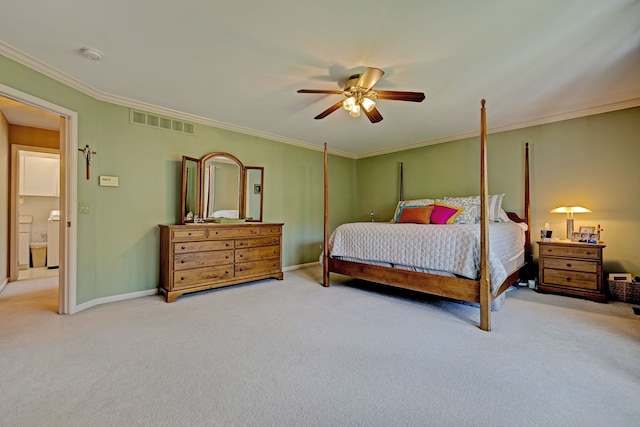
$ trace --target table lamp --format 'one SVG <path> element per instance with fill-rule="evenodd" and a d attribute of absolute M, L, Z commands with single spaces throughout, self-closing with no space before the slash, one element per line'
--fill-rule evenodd
<path fill-rule="evenodd" d="M 588 209 L 580 206 L 564 206 L 553 209 L 549 212 L 554 213 L 567 213 L 566 228 L 567 239 L 571 240 L 573 229 L 573 213 L 585 213 L 592 212 Z"/>

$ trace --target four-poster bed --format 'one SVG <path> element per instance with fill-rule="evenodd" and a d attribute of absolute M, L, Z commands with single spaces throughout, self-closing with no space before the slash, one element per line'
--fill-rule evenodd
<path fill-rule="evenodd" d="M 329 237 L 328 214 L 328 156 L 326 143 L 324 153 L 324 241 L 322 258 L 323 278 L 323 286 L 329 287 L 330 283 L 329 273 L 333 272 L 365 280 L 448 298 L 476 303 L 480 305 L 480 328 L 487 331 L 491 329 L 490 317 L 492 301 L 505 296 L 501 295 L 512 285 L 518 281 L 521 272 L 531 260 L 531 250 L 529 228 L 529 174 L 528 143 L 525 149 L 525 193 L 524 220 L 514 213 L 508 212 L 509 222 L 524 223 L 524 251 L 520 248 L 523 261 L 505 274 L 506 279 L 500 278 L 500 283 L 491 283 L 491 271 L 495 263 L 494 259 L 490 260 L 489 241 L 489 201 L 487 167 L 486 118 L 485 101 L 481 100 L 480 156 L 479 238 L 479 268 L 475 278 L 471 279 L 457 275 L 443 275 L 426 270 L 401 268 L 383 263 L 370 263 L 348 257 L 332 256 L 330 246 L 335 242 Z M 422 228 L 437 227 L 439 232 L 450 226 L 427 225 Z M 478 226 L 467 226 L 467 231 L 474 229 L 478 235 Z"/>

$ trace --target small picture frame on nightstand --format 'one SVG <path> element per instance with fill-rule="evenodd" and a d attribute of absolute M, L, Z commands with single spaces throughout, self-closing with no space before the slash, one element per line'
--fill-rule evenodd
<path fill-rule="evenodd" d="M 596 232 L 596 227 L 594 226 L 580 226 L 579 231 L 581 233 L 587 233 L 591 234 Z"/>

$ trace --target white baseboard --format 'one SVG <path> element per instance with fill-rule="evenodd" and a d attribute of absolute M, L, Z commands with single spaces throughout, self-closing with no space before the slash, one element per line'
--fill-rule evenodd
<path fill-rule="evenodd" d="M 76 313 L 92 307 L 113 302 L 121 301 L 145 296 L 156 295 L 159 289 L 155 288 L 154 289 L 117 295 L 107 297 L 97 298 L 78 305 L 76 307 Z"/>
<path fill-rule="evenodd" d="M 92 307 L 113 302 L 121 301 L 145 296 L 156 295 L 158 292 L 158 288 L 142 291 L 99 298 L 94 299 L 81 304 L 78 304 L 74 313 L 82 311 Z M 283 268 L 283 271 L 292 271 L 310 267 L 319 266 L 320 262 L 314 262 L 310 263 L 300 264 Z M 6 286 L 6 280 L 4 284 Z M 2 288 L 0 285 L 0 291 Z"/>
<path fill-rule="evenodd" d="M 321 264 L 318 262 L 311 262 L 313 263 L 308 263 L 302 264 L 286 267 L 283 268 L 283 272 L 286 271 L 291 271 L 306 268 L 315 266 L 319 266 Z"/>
<path fill-rule="evenodd" d="M 0 291 L 1 293 L 3 289 L 7 286 L 8 282 L 8 278 L 5 278 L 3 282 L 1 283 L 0 284 Z"/>

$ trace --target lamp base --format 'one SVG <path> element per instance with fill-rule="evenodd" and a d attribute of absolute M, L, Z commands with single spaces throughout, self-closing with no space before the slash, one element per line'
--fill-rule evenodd
<path fill-rule="evenodd" d="M 573 231 L 573 218 L 567 218 L 566 222 L 566 226 L 567 240 L 571 240 L 572 235 Z"/>

